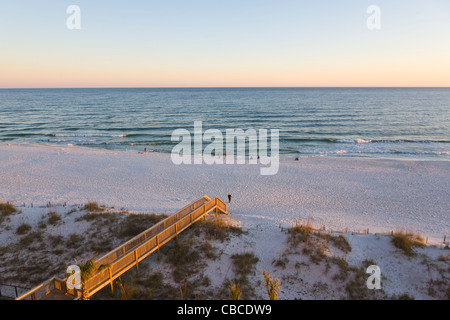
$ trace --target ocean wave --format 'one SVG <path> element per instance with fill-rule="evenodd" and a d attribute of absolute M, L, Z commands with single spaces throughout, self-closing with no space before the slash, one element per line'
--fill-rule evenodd
<path fill-rule="evenodd" d="M 401 139 L 397 140 L 379 139 L 327 139 L 332 142 L 341 143 L 362 144 L 371 143 L 386 144 L 405 143 L 418 143 L 422 144 L 433 143 L 450 143 L 450 141 L 446 140 L 415 140 Z"/>
<path fill-rule="evenodd" d="M 113 135 L 109 134 L 102 134 L 92 133 L 94 134 L 86 133 L 75 133 L 71 134 L 54 134 L 50 136 L 59 137 L 102 137 L 121 138 L 125 137 L 128 135 L 122 134 Z"/>
<path fill-rule="evenodd" d="M 299 143 L 318 143 L 341 144 L 371 144 L 375 143 L 382 144 L 410 143 L 418 143 L 422 144 L 435 143 L 449 143 L 450 145 L 450 140 L 421 140 L 399 139 L 380 139 L 356 138 L 352 139 L 326 138 L 301 138 L 285 137 L 281 136 L 279 141 L 284 141 L 292 143 L 298 142 Z"/>
<path fill-rule="evenodd" d="M 356 139 L 336 139 L 335 142 L 344 143 L 354 143 L 359 144 L 370 143 L 374 140 Z"/>

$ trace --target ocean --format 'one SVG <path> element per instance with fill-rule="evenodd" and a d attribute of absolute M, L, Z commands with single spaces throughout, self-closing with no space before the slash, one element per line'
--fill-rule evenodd
<path fill-rule="evenodd" d="M 228 129 L 278 129 L 280 133 L 280 154 L 296 156 L 378 158 L 427 160 L 450 160 L 450 88 L 101 88 L 97 89 L 0 89 L 0 142 L 67 145 L 114 149 L 159 152 L 170 152 L 177 143 L 170 140 L 174 129 L 186 129 L 193 132 L 194 121 L 203 121 L 203 130 L 218 129 L 224 132 Z"/>

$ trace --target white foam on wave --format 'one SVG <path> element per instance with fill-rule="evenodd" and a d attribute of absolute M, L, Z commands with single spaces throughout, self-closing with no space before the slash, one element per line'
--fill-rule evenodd
<path fill-rule="evenodd" d="M 370 143 L 373 141 L 369 139 L 368 140 L 360 139 L 338 139 L 337 142 L 344 143 L 353 143 L 360 144 Z"/>
<path fill-rule="evenodd" d="M 58 137 L 105 137 L 122 138 L 127 136 L 124 134 L 113 135 L 103 134 L 98 134 L 80 133 L 72 134 L 56 134 L 53 136 Z"/>

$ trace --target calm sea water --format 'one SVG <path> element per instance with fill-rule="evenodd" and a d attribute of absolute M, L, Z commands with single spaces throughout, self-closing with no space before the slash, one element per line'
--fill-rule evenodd
<path fill-rule="evenodd" d="M 32 143 L 85 146 L 98 148 L 146 150 L 160 152 L 170 152 L 175 144 L 170 140 L 173 129 L 184 128 L 193 132 L 194 121 L 203 121 L 203 131 L 212 128 L 221 130 L 230 129 L 280 129 L 280 153 L 307 156 L 393 158 L 450 160 L 450 88 L 196 88 L 188 89 L 124 88 L 117 89 L 0 89 L 0 141 L 10 143 Z"/>

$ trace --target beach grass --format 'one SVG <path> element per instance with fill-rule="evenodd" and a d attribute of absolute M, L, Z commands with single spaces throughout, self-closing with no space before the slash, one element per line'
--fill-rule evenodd
<path fill-rule="evenodd" d="M 230 291 L 230 299 L 233 300 L 241 300 L 241 295 L 242 291 L 239 284 L 236 284 L 234 283 L 229 285 Z"/>
<path fill-rule="evenodd" d="M 84 209 L 85 210 L 89 212 L 101 212 L 107 210 L 103 207 L 99 206 L 97 202 L 89 202 L 85 204 Z"/>
<path fill-rule="evenodd" d="M 6 220 L 9 219 L 10 216 L 16 213 L 20 213 L 12 203 L 8 202 L 1 202 L 0 200 L 0 223 L 1 223 Z"/>
<path fill-rule="evenodd" d="M 48 222 L 52 225 L 56 225 L 60 220 L 61 222 L 61 217 L 57 212 L 53 211 L 48 213 Z"/>
<path fill-rule="evenodd" d="M 22 235 L 26 234 L 26 233 L 32 229 L 32 228 L 29 224 L 25 223 L 22 223 L 17 227 L 16 232 L 17 234 Z"/>
<path fill-rule="evenodd" d="M 414 234 L 414 233 L 401 230 L 392 233 L 392 242 L 394 246 L 402 250 L 406 255 L 411 256 L 415 254 L 413 247 L 425 247 L 425 240 L 418 234 Z"/>
<path fill-rule="evenodd" d="M 200 220 L 192 226 L 197 234 L 203 233 L 208 238 L 221 241 L 222 242 L 229 239 L 230 235 L 240 235 L 246 233 L 240 227 L 234 226 L 227 221 L 221 218 L 216 217 L 211 219 Z"/>
<path fill-rule="evenodd" d="M 256 265 L 259 261 L 259 258 L 252 252 L 244 252 L 231 255 L 233 270 L 235 278 L 231 283 L 238 284 L 241 288 L 244 299 L 248 299 L 254 295 L 254 287 L 258 284 L 250 282 L 249 276 L 256 273 Z M 228 287 L 231 284 L 227 284 Z"/>

